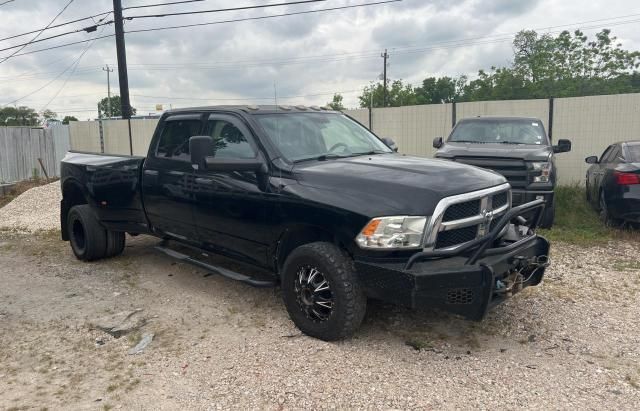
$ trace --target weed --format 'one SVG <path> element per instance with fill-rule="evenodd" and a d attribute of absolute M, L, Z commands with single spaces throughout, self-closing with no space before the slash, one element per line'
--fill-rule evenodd
<path fill-rule="evenodd" d="M 615 261 L 612 266 L 615 271 L 625 271 L 640 270 L 640 261 L 634 260 L 618 260 L 620 261 Z"/>
<path fill-rule="evenodd" d="M 433 349 L 433 346 L 431 342 L 422 339 L 417 337 L 413 337 L 404 342 L 406 343 L 405 344 L 415 349 L 416 351 L 427 350 Z"/>
<path fill-rule="evenodd" d="M 548 230 L 539 230 L 541 234 L 549 239 L 578 245 L 587 246 L 602 244 L 611 240 L 622 239 L 640 241 L 640 233 L 627 229 L 609 228 L 604 226 L 597 213 L 586 200 L 584 187 L 574 185 L 570 186 L 557 187 L 555 191 L 556 213 L 555 222 L 553 228 Z"/>

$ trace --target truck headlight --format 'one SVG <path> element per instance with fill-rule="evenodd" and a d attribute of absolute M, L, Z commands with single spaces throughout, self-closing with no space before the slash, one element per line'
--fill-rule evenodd
<path fill-rule="evenodd" d="M 426 217 L 403 216 L 393 216 L 389 217 L 381 217 L 372 219 L 362 230 L 355 240 L 361 248 L 374 249 L 393 249 L 418 248 L 422 246 L 422 242 L 427 219 Z"/>
<path fill-rule="evenodd" d="M 532 162 L 533 170 L 541 172 L 539 176 L 534 176 L 533 182 L 537 182 L 544 183 L 549 182 L 552 170 L 552 163 L 548 162 Z"/>

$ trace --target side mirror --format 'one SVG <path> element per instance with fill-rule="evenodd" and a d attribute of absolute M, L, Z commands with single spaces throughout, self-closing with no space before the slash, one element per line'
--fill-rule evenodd
<path fill-rule="evenodd" d="M 596 156 L 590 156 L 584 159 L 587 164 L 597 164 L 598 162 L 598 157 Z"/>
<path fill-rule="evenodd" d="M 260 156 L 253 159 L 225 158 L 206 157 L 205 159 L 206 169 L 211 171 L 230 172 L 257 172 L 266 173 L 268 170 L 266 165 Z"/>
<path fill-rule="evenodd" d="M 213 138 L 209 136 L 194 136 L 189 139 L 189 151 L 191 158 L 191 163 L 200 169 L 204 169 L 206 165 L 205 162 L 206 157 L 210 155 L 213 151 L 214 144 L 213 142 Z"/>
<path fill-rule="evenodd" d="M 442 137 L 435 137 L 433 141 L 433 147 L 437 149 L 441 148 L 444 144 L 443 139 Z"/>
<path fill-rule="evenodd" d="M 571 151 L 572 145 L 571 141 L 566 139 L 559 139 L 557 145 L 553 146 L 553 149 L 554 153 L 562 153 Z"/>
<path fill-rule="evenodd" d="M 398 147 L 395 141 L 391 138 L 387 138 L 383 137 L 382 139 L 381 137 L 382 142 L 395 152 L 399 151 L 398 150 Z"/>

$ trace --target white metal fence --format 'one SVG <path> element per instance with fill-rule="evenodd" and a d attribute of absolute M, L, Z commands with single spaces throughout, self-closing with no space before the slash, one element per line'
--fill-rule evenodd
<path fill-rule="evenodd" d="M 49 177 L 59 176 L 59 162 L 69 149 L 68 134 L 68 128 L 62 125 L 47 129 L 26 127 L 0 127 L 0 182 L 14 182 L 45 175 L 38 159 L 40 159 Z"/>
<path fill-rule="evenodd" d="M 401 152 L 419 156 L 432 157 L 435 151 L 431 146 L 434 137 L 446 137 L 452 129 L 453 120 L 481 115 L 518 116 L 538 117 L 549 131 L 552 118 L 553 141 L 566 137 L 574 142 L 571 153 L 558 154 L 559 184 L 583 183 L 586 166 L 583 159 L 589 155 L 600 155 L 608 145 L 621 140 L 640 138 L 640 94 L 617 95 L 554 99 L 552 104 L 548 99 L 478 102 L 409 106 L 394 108 L 376 108 L 370 113 L 368 109 L 349 110 L 345 111 L 368 128 L 371 121 L 373 131 L 379 136 L 395 138 Z M 75 150 L 116 154 L 130 154 L 128 125 L 126 120 L 103 121 L 101 142 L 99 122 L 73 122 L 70 127 L 71 148 Z M 153 119 L 131 120 L 133 155 L 145 155 L 157 121 Z"/>

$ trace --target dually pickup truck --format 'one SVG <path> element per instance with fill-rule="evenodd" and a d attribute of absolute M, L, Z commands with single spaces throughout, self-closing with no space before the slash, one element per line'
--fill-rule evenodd
<path fill-rule="evenodd" d="M 261 287 L 280 285 L 287 312 L 297 327 L 310 336 L 332 341 L 354 334 L 364 318 L 368 297 L 416 309 L 435 308 L 476 320 L 482 319 L 489 309 L 525 287 L 540 284 L 548 264 L 549 242 L 535 233 L 546 203 L 537 200 L 512 208 L 510 186 L 501 174 L 449 161 L 406 156 L 392 151 L 392 140 L 379 138 L 345 114 L 315 107 L 255 106 L 225 106 L 174 110 L 162 115 L 145 157 L 69 152 L 62 162 L 61 238 L 68 240 L 77 259 L 90 261 L 122 254 L 127 233 L 152 235 L 161 239 L 157 248 L 170 256 L 230 278 Z M 209 254 L 221 255 L 244 270 L 210 261 Z"/>

